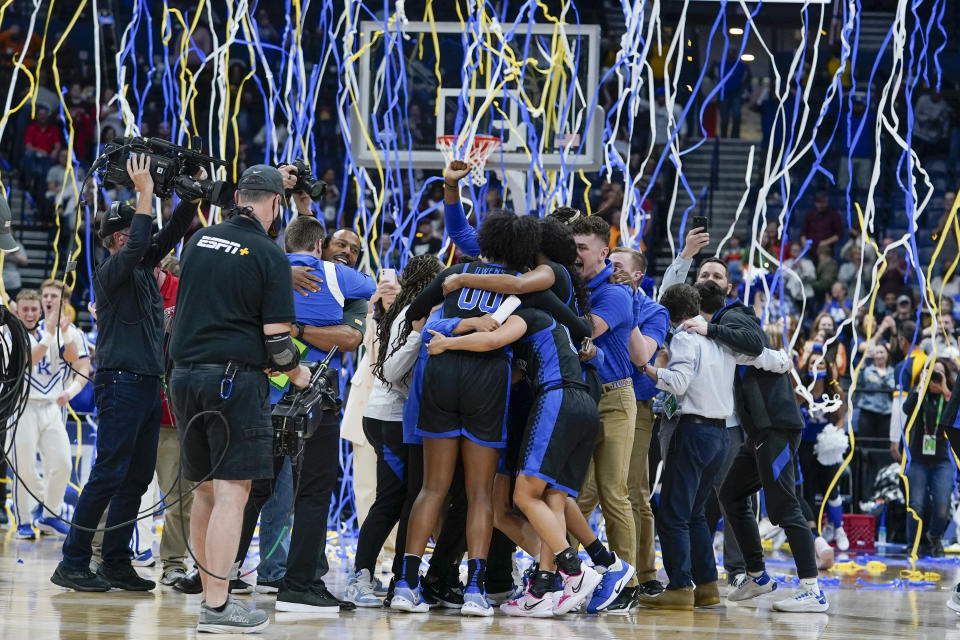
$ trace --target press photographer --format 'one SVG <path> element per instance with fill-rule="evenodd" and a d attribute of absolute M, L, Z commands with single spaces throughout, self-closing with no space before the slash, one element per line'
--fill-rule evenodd
<path fill-rule="evenodd" d="M 126 174 L 137 193 L 136 209 L 113 207 L 100 222 L 99 236 L 110 254 L 93 273 L 93 289 L 97 303 L 99 333 L 96 354 L 98 368 L 94 377 L 95 399 L 98 412 L 98 430 L 96 460 L 87 483 L 78 500 L 71 528 L 63 546 L 63 558 L 50 580 L 57 585 L 80 591 L 106 591 L 112 587 L 139 591 L 153 589 L 154 582 L 140 578 L 132 567 L 129 544 L 142 497 L 152 478 L 156 459 L 161 413 L 160 391 L 162 374 L 163 302 L 152 269 L 182 239 L 197 212 L 196 200 L 180 202 L 168 224 L 158 234 L 152 234 L 154 183 L 149 156 L 132 154 L 126 161 Z M 107 506 L 109 510 L 103 541 L 103 564 L 96 575 L 89 568 L 93 534 Z"/>
<path fill-rule="evenodd" d="M 276 168 L 257 164 L 244 172 L 236 188 L 236 206 L 226 212 L 226 221 L 196 232 L 182 253 L 177 308 L 169 350 L 174 365 L 169 384 L 169 394 L 180 436 L 183 477 L 197 484 L 191 515 L 191 539 L 204 588 L 197 631 L 253 632 L 268 625 L 267 615 L 261 610 L 250 610 L 228 596 L 228 583 L 235 575 L 234 557 L 237 551 L 244 509 L 252 481 L 273 479 L 272 432 L 268 381 L 265 371 L 286 373 L 297 388 L 308 385 L 311 371 L 299 364 L 300 354 L 290 336 L 295 314 L 290 263 L 268 232 L 277 226 L 285 192 L 282 175 Z"/>

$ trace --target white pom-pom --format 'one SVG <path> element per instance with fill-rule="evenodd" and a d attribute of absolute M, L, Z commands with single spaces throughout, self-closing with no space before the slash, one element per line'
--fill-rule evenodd
<path fill-rule="evenodd" d="M 840 430 L 832 424 L 828 424 L 818 435 L 814 450 L 818 461 L 825 466 L 833 466 L 841 463 L 849 445 L 849 439 L 846 433 Z"/>

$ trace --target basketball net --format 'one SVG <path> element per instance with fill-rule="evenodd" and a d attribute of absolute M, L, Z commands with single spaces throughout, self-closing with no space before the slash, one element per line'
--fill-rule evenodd
<path fill-rule="evenodd" d="M 501 139 L 492 136 L 476 135 L 469 143 L 463 154 L 462 160 L 469 165 L 471 173 L 471 180 L 474 185 L 479 186 L 485 184 L 485 166 L 490 155 L 500 148 L 502 143 Z M 456 159 L 458 135 L 445 135 L 437 137 L 437 146 L 445 158 L 447 164 Z"/>

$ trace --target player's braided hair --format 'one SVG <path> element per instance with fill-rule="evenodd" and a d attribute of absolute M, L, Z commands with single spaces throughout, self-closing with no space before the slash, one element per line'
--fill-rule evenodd
<path fill-rule="evenodd" d="M 410 259 L 397 280 L 402 289 L 393 303 L 379 319 L 377 325 L 378 354 L 373 370 L 375 377 L 389 385 L 383 374 L 383 365 L 386 360 L 401 348 L 409 335 L 412 327 L 409 321 L 402 323 L 400 333 L 394 341 L 391 350 L 390 339 L 390 329 L 400 312 L 405 309 L 442 270 L 443 266 L 435 256 L 429 254 L 414 257 Z"/>
<path fill-rule="evenodd" d="M 581 316 L 587 316 L 590 310 L 589 295 L 585 282 L 575 266 L 577 255 L 575 240 L 569 228 L 555 217 L 549 216 L 541 219 L 539 225 L 541 230 L 540 251 L 546 258 L 564 267 L 570 276 L 579 311 Z"/>

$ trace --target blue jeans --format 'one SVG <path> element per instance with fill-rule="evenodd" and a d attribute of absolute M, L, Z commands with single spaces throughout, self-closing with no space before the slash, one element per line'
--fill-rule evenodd
<path fill-rule="evenodd" d="M 952 460 L 946 460 L 933 463 L 924 463 L 914 459 L 906 473 L 909 484 L 909 506 L 928 524 L 927 531 L 931 537 L 942 537 L 950 517 L 949 509 L 954 485 L 954 466 Z M 917 524 L 915 519 L 907 515 L 907 544 L 912 544 L 916 531 Z M 931 500 L 931 513 L 925 514 L 925 505 L 928 494 Z"/>
<path fill-rule="evenodd" d="M 105 563 L 129 563 L 131 556 L 129 544 L 138 514 L 141 497 L 151 482 L 155 468 L 161 416 L 160 378 L 121 371 L 101 369 L 95 373 L 94 388 L 98 425 L 95 462 L 88 480 L 79 497 L 69 533 L 63 545 L 63 564 L 68 568 L 77 570 L 86 568 L 90 562 L 93 533 L 79 528 L 95 529 L 108 506 L 107 529 L 126 522 L 123 526 L 104 532 L 102 556 Z"/>
<path fill-rule="evenodd" d="M 290 459 L 286 457 L 280 472 L 276 479 L 272 495 L 263 508 L 260 515 L 260 563 L 257 570 L 257 582 L 272 582 L 282 579 L 286 572 L 286 564 L 290 543 L 290 534 L 292 527 L 293 483 Z M 277 541 L 283 532 L 278 545 Z M 283 526 L 288 526 L 284 532 Z"/>
<path fill-rule="evenodd" d="M 728 436 L 727 429 L 718 426 L 692 423 L 681 423 L 676 428 L 671 439 L 663 471 L 662 486 L 656 524 L 661 545 L 664 567 L 669 579 L 669 590 L 715 582 L 718 577 L 713 549 L 713 538 L 706 521 L 705 506 L 714 491 L 714 479 L 723 466 Z"/>

